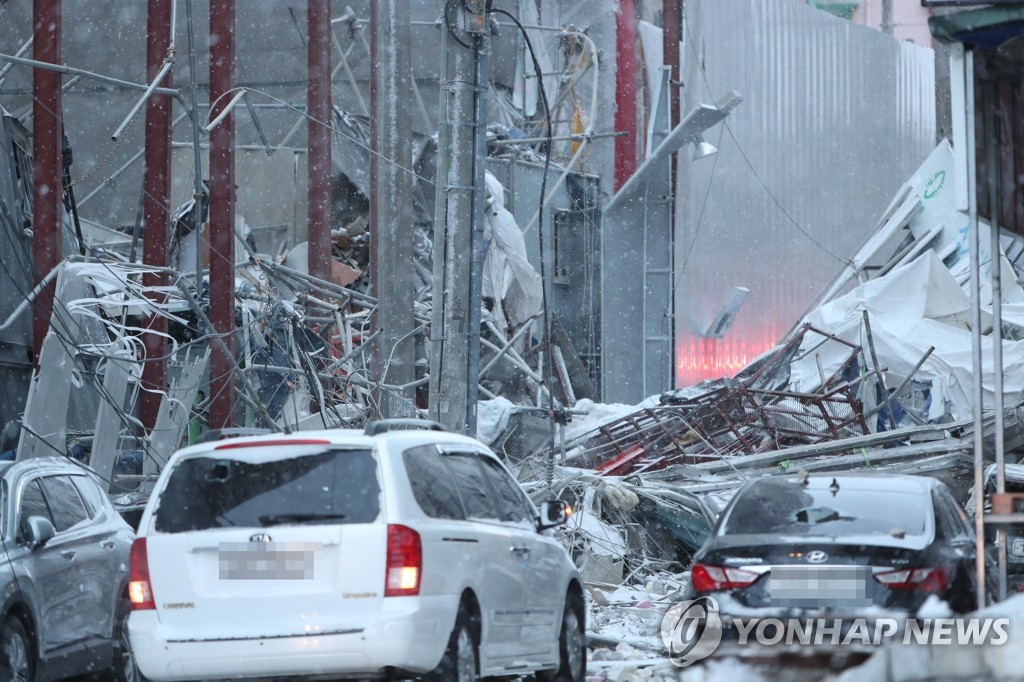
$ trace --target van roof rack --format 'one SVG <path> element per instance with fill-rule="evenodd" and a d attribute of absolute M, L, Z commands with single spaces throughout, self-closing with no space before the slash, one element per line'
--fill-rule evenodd
<path fill-rule="evenodd" d="M 195 444 L 200 444 L 237 437 L 265 435 L 273 432 L 269 429 L 263 428 L 231 427 L 233 428 L 211 429 L 206 431 L 197 438 Z"/>
<path fill-rule="evenodd" d="M 429 420 L 410 418 L 391 418 L 389 419 L 374 420 L 366 423 L 364 433 L 368 436 L 373 436 L 383 433 L 396 430 L 414 430 L 414 429 L 449 432 L 449 429 L 437 422 Z"/>

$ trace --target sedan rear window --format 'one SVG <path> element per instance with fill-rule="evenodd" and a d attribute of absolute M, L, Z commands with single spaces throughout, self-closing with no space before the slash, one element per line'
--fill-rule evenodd
<path fill-rule="evenodd" d="M 808 488 L 794 481 L 769 479 L 756 482 L 738 498 L 722 530 L 721 535 L 772 533 L 791 535 L 818 536 L 891 534 L 901 531 L 906 535 L 921 535 L 925 532 L 927 516 L 932 513 L 929 495 L 904 491 L 857 488 L 838 489 Z"/>
<path fill-rule="evenodd" d="M 375 458 L 369 450 L 332 451 L 283 459 L 252 461 L 227 458 L 194 458 L 181 461 L 171 473 L 155 513 L 156 531 L 171 533 L 230 527 L 264 527 L 301 524 L 355 524 L 372 522 L 378 517 L 380 509 L 380 489 Z"/>

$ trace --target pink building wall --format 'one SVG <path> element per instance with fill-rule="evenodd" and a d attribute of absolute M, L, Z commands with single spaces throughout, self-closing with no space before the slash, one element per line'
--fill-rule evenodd
<path fill-rule="evenodd" d="M 932 37 L 927 22 L 932 13 L 929 9 L 921 7 L 920 0 L 890 0 L 892 5 L 893 36 L 898 39 L 911 41 L 922 46 L 933 47 Z M 870 27 L 881 31 L 883 0 L 861 0 L 850 21 Z"/>

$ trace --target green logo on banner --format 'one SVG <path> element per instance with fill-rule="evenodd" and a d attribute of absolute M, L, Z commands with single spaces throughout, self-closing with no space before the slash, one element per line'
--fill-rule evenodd
<path fill-rule="evenodd" d="M 927 199 L 932 199 L 940 192 L 944 184 L 946 173 L 943 169 L 934 173 L 928 180 L 925 185 L 924 198 Z"/>

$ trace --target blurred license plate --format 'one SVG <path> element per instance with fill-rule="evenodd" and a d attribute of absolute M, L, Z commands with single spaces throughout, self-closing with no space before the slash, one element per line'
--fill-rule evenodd
<path fill-rule="evenodd" d="M 309 580 L 314 578 L 314 564 L 315 552 L 322 547 L 322 543 L 299 543 L 250 542 L 246 543 L 221 543 L 219 550 L 219 579 L 226 580 Z"/>
<path fill-rule="evenodd" d="M 871 582 L 872 571 L 870 567 L 860 566 L 773 566 L 770 576 L 770 586 L 771 602 L 773 606 L 809 608 L 832 607 L 858 607 L 872 605 Z"/>

